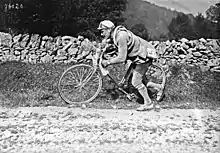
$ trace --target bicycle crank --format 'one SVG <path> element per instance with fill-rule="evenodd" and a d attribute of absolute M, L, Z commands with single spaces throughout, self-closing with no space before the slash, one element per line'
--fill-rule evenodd
<path fill-rule="evenodd" d="M 132 93 L 133 94 L 130 94 L 120 87 L 118 85 L 118 90 L 125 94 L 130 101 L 134 100 L 132 99 L 137 99 L 138 98 L 136 94 Z"/>

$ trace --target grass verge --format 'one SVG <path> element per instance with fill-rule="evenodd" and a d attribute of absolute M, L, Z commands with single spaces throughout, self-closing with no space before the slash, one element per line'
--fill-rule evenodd
<path fill-rule="evenodd" d="M 30 64 L 14 61 L 0 63 L 0 106 L 5 107 L 20 107 L 27 106 L 25 107 L 52 106 L 61 106 L 68 107 L 58 95 L 57 84 L 59 78 L 63 71 L 72 64 L 56 64 Z M 220 107 L 220 73 L 206 71 L 202 71 L 199 67 L 195 66 L 191 67 L 186 65 L 175 65 L 170 67 L 165 92 L 166 94 L 164 98 L 159 104 L 164 108 L 215 108 Z M 98 108 L 112 108 L 131 109 L 137 107 L 138 103 L 136 102 L 131 102 L 123 95 L 119 92 L 114 90 L 112 84 L 108 80 L 104 79 L 103 90 L 93 102 L 87 105 L 87 107 Z M 117 81 L 122 75 L 122 66 L 116 66 L 112 71 L 114 78 L 115 76 Z M 79 107 L 79 104 L 74 106 Z"/>

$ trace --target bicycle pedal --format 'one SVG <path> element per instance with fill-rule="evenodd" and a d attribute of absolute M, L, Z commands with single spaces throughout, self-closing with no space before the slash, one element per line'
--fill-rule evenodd
<path fill-rule="evenodd" d="M 131 101 L 132 100 L 132 96 L 129 94 L 127 94 L 127 98 Z"/>
<path fill-rule="evenodd" d="M 135 94 L 127 94 L 127 98 L 132 101 L 132 100 L 136 98 Z"/>
<path fill-rule="evenodd" d="M 137 99 L 139 97 L 135 94 L 131 94 L 131 95 L 133 99 Z"/>

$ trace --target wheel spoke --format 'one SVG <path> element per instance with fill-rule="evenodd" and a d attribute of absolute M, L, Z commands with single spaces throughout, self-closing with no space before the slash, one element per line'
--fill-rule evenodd
<path fill-rule="evenodd" d="M 79 81 L 74 73 L 70 71 L 71 72 L 66 73 L 69 74 L 70 74 L 70 78 L 69 78 L 71 82 L 75 81 L 77 85 L 79 82 Z"/>
<path fill-rule="evenodd" d="M 82 74 L 82 82 L 84 82 L 84 81 L 88 75 L 89 73 L 89 69 L 84 69 L 83 73 Z"/>
<path fill-rule="evenodd" d="M 83 83 L 85 81 L 87 77 L 91 74 L 93 70 L 92 69 L 88 69 L 86 71 L 85 69 L 83 76 L 84 76 L 83 79 Z"/>
<path fill-rule="evenodd" d="M 90 82 L 90 80 L 92 76 L 91 76 L 93 72 L 93 70 L 90 70 L 88 74 L 87 76 L 86 74 L 84 81 L 83 79 L 83 84 L 86 84 L 89 80 Z"/>
<path fill-rule="evenodd" d="M 58 90 L 61 97 L 65 102 L 70 103 L 83 103 L 92 101 L 98 94 L 100 91 L 102 86 L 102 82 L 100 74 L 98 72 L 94 72 L 94 70 L 92 66 L 84 64 L 80 64 L 71 67 L 64 72 L 61 77 L 58 84 Z"/>
<path fill-rule="evenodd" d="M 65 88 L 61 88 L 64 90 L 62 91 L 69 94 L 70 93 L 71 93 L 75 92 L 74 88 L 68 88 L 70 89 Z M 67 92 L 65 92 L 65 91 L 66 91 Z"/>
<path fill-rule="evenodd" d="M 83 70 L 84 68 L 83 67 L 79 69 L 79 78 L 80 82 L 82 82 L 83 74 Z"/>

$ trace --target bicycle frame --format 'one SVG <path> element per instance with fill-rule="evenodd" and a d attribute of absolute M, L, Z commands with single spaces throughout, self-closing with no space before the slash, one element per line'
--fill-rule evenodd
<path fill-rule="evenodd" d="M 110 78 L 111 81 L 116 85 L 118 90 L 125 94 L 129 100 L 132 100 L 132 98 L 137 98 L 135 94 L 131 93 L 131 94 L 126 91 L 123 89 L 123 84 L 124 86 L 125 82 L 130 76 L 132 72 L 133 68 L 132 69 L 132 64 L 130 64 L 124 75 L 119 83 L 116 82 L 110 74 L 107 74 L 107 77 Z"/>
<path fill-rule="evenodd" d="M 102 59 L 104 58 L 102 58 L 105 52 L 105 47 L 103 50 L 99 49 L 97 49 L 94 56 L 93 55 L 89 55 L 87 58 L 87 59 L 91 59 L 92 61 L 94 70 L 93 70 L 91 74 L 89 74 L 87 78 L 85 80 L 84 84 L 86 84 L 94 73 L 96 72 L 99 67 L 101 73 L 103 77 L 106 76 L 116 85 L 118 90 L 125 94 L 129 100 L 132 100 L 132 98 L 135 98 L 135 94 L 131 94 L 125 91 L 122 87 L 123 83 L 124 84 L 126 80 L 127 79 L 129 78 L 131 74 L 133 69 L 132 68 L 132 62 L 129 66 L 125 74 L 119 84 L 117 83 L 109 73 L 109 71 L 102 66 Z"/>
<path fill-rule="evenodd" d="M 113 52 L 107 53 L 106 48 L 102 49 L 97 48 L 93 48 L 91 52 L 83 57 L 78 59 L 76 63 L 72 66 L 65 70 L 61 76 L 58 83 L 58 90 L 61 97 L 66 103 L 71 104 L 69 103 L 89 102 L 93 100 L 98 95 L 101 90 L 103 81 L 103 77 L 108 77 L 110 81 L 114 83 L 116 89 L 126 95 L 129 100 L 133 100 L 133 98 L 135 98 L 134 100 L 139 100 L 137 99 L 141 98 L 136 89 L 130 88 L 130 80 L 134 67 L 133 63 L 126 63 L 128 64 L 126 70 L 126 71 L 120 80 L 120 82 L 116 81 L 113 76 L 110 75 L 108 70 L 104 67 L 102 66 L 102 62 L 105 58 L 105 53 L 110 56 L 115 53 Z M 161 84 L 163 89 L 164 90 L 166 78 L 165 74 L 163 70 L 159 65 L 153 64 L 152 69 L 149 69 L 149 72 L 146 72 L 145 76 L 146 75 L 149 74 L 149 79 L 147 75 L 145 80 L 145 78 L 144 78 L 143 82 L 146 86 L 147 87 L 155 87 L 159 89 L 160 88 L 162 87 L 158 85 Z M 90 88 L 91 87 L 86 85 L 93 82 L 93 76 L 98 79 L 98 86 L 96 81 L 94 85 L 98 87 L 95 93 L 92 95 L 88 94 L 88 98 L 84 100 L 80 99 L 77 98 L 79 97 L 74 97 L 77 99 L 71 99 L 73 98 L 68 90 L 74 91 L 69 88 L 74 88 L 74 90 L 79 90 L 76 92 L 79 92 L 85 88 L 89 87 Z M 155 78 L 155 82 L 162 78 L 162 82 L 158 84 L 154 82 L 150 82 L 149 80 Z M 70 79 L 79 80 L 74 83 L 69 82 L 68 80 L 72 80 Z M 76 77 L 72 74 L 76 71 Z M 124 86 L 124 85 L 128 85 L 128 88 Z M 87 93 L 82 96 L 87 96 Z M 152 75 L 155 71 L 155 75 Z M 159 70 L 157 74 L 157 69 Z M 93 86 L 93 84 L 90 85 L 92 85 L 91 89 Z M 156 85 L 158 86 L 153 86 Z"/>

